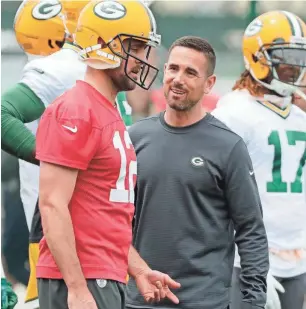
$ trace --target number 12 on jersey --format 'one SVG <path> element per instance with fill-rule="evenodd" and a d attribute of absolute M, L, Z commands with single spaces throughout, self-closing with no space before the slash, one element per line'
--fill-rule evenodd
<path fill-rule="evenodd" d="M 121 165 L 120 169 L 119 176 L 116 182 L 116 189 L 111 189 L 110 194 L 110 201 L 113 202 L 130 203 L 134 203 L 134 187 L 133 176 L 137 174 L 137 161 L 130 161 L 128 168 L 128 174 L 127 171 L 127 159 L 126 152 L 124 147 L 123 142 L 118 131 L 116 131 L 113 138 L 113 144 L 114 148 L 118 150 L 120 154 L 121 161 Z M 126 130 L 124 133 L 124 142 L 127 149 L 130 149 L 132 145 L 129 135 Z M 126 179 L 128 179 L 128 184 L 129 188 L 126 190 L 125 185 Z"/>
<path fill-rule="evenodd" d="M 269 145 L 274 145 L 274 155 L 272 173 L 272 182 L 267 182 L 267 192 L 288 192 L 288 187 L 287 183 L 283 181 L 282 176 L 281 170 L 282 156 L 282 150 L 280 138 L 278 131 L 272 131 L 268 139 Z M 306 154 L 306 146 L 299 163 L 296 173 L 295 181 L 290 184 L 290 191 L 293 193 L 302 193 L 302 184 L 301 180 L 304 164 L 305 166 Z M 296 142 L 306 142 L 306 132 L 294 131 L 286 131 L 288 145 L 296 146 Z"/>

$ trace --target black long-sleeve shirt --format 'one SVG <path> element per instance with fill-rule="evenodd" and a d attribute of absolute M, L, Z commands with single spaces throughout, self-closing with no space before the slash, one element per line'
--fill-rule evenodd
<path fill-rule="evenodd" d="M 261 204 L 251 161 L 246 146 L 240 137 L 228 129 L 225 125 L 209 114 L 196 124 L 186 127 L 174 128 L 165 124 L 163 113 L 141 121 L 132 126 L 129 131 L 137 156 L 138 174 L 135 205 L 136 209 L 133 242 L 134 246 L 151 268 L 165 272 L 181 283 L 182 287 L 175 292 L 180 300 L 179 308 L 188 309 L 225 309 L 229 304 L 229 296 L 234 256 L 234 244 L 237 243 L 241 261 L 241 286 L 244 299 L 245 308 L 264 308 L 266 300 L 266 276 L 269 268 L 268 247 L 265 229 L 263 224 Z M 145 304 L 132 279 L 128 283 L 127 308 L 178 308 L 167 300 L 157 304 Z"/>

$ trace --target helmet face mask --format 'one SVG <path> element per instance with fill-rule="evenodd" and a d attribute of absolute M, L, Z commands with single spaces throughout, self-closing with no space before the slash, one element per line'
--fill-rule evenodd
<path fill-rule="evenodd" d="M 273 78 L 283 83 L 298 87 L 306 87 L 305 81 L 303 83 L 303 78 L 306 72 L 306 45 L 293 45 L 289 43 L 285 44 L 276 44 L 268 48 L 269 49 L 262 48 L 261 52 L 266 53 L 267 64 L 270 68 L 271 73 Z"/>
<path fill-rule="evenodd" d="M 75 44 L 79 49 L 79 56 L 85 61 L 87 65 L 96 69 L 115 69 L 123 65 L 124 73 L 129 79 L 142 88 L 148 90 L 158 75 L 158 69 L 148 62 L 152 47 L 160 46 L 161 36 L 156 33 L 156 25 L 154 17 L 149 8 L 141 1 L 128 1 L 120 0 L 116 1 L 108 0 L 91 2 L 85 7 L 80 16 L 75 36 Z M 137 71 L 138 79 L 135 72 L 129 72 L 131 62 L 138 64 L 140 68 L 133 70 Z M 143 46 L 134 52 L 134 42 L 138 42 Z"/>
<path fill-rule="evenodd" d="M 158 74 L 159 70 L 148 62 L 149 57 L 151 52 L 152 46 L 154 46 L 154 41 L 145 40 L 141 37 L 128 35 L 128 34 L 123 33 L 116 36 L 112 41 L 107 44 L 112 53 L 125 61 L 124 68 L 124 72 L 126 76 L 140 87 L 146 90 L 148 90 L 151 86 L 155 80 Z M 135 60 L 136 62 L 140 64 L 140 71 L 138 79 L 133 78 L 128 71 L 128 63 L 131 58 Z M 141 43 L 145 52 L 145 56 L 141 58 L 136 55 L 132 50 L 132 45 L 134 41 Z M 122 48 L 122 52 L 120 53 L 116 51 L 112 48 L 112 42 L 116 42 L 114 41 L 119 41 Z M 127 47 L 123 42 L 127 42 Z"/>

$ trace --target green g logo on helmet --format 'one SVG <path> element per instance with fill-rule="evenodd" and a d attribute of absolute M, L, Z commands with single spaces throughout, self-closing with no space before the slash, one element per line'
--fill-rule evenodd
<path fill-rule="evenodd" d="M 47 1 L 42 1 L 35 6 L 32 11 L 32 17 L 38 20 L 47 20 L 52 18 L 56 16 L 61 12 L 62 8 L 62 7 L 61 3 L 56 0 L 51 0 Z"/>
<path fill-rule="evenodd" d="M 113 1 L 105 1 L 98 3 L 94 8 L 94 13 L 99 17 L 108 20 L 116 20 L 121 18 L 125 16 L 126 14 L 126 8 L 120 3 Z"/>

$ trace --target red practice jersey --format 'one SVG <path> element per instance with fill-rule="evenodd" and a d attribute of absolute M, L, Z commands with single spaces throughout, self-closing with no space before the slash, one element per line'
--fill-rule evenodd
<path fill-rule="evenodd" d="M 78 81 L 75 87 L 68 91 L 47 108 L 40 121 L 37 136 L 37 151 L 36 158 L 42 161 L 73 168 L 79 170 L 75 188 L 69 205 L 76 241 L 77 252 L 85 278 L 99 278 L 110 279 L 126 283 L 128 249 L 131 243 L 132 232 L 131 230 L 134 211 L 134 188 L 136 181 L 136 155 L 125 126 L 115 106 L 90 85 L 82 81 Z M 44 237 L 40 243 L 40 255 L 37 267 L 37 278 L 62 278 Z"/>

